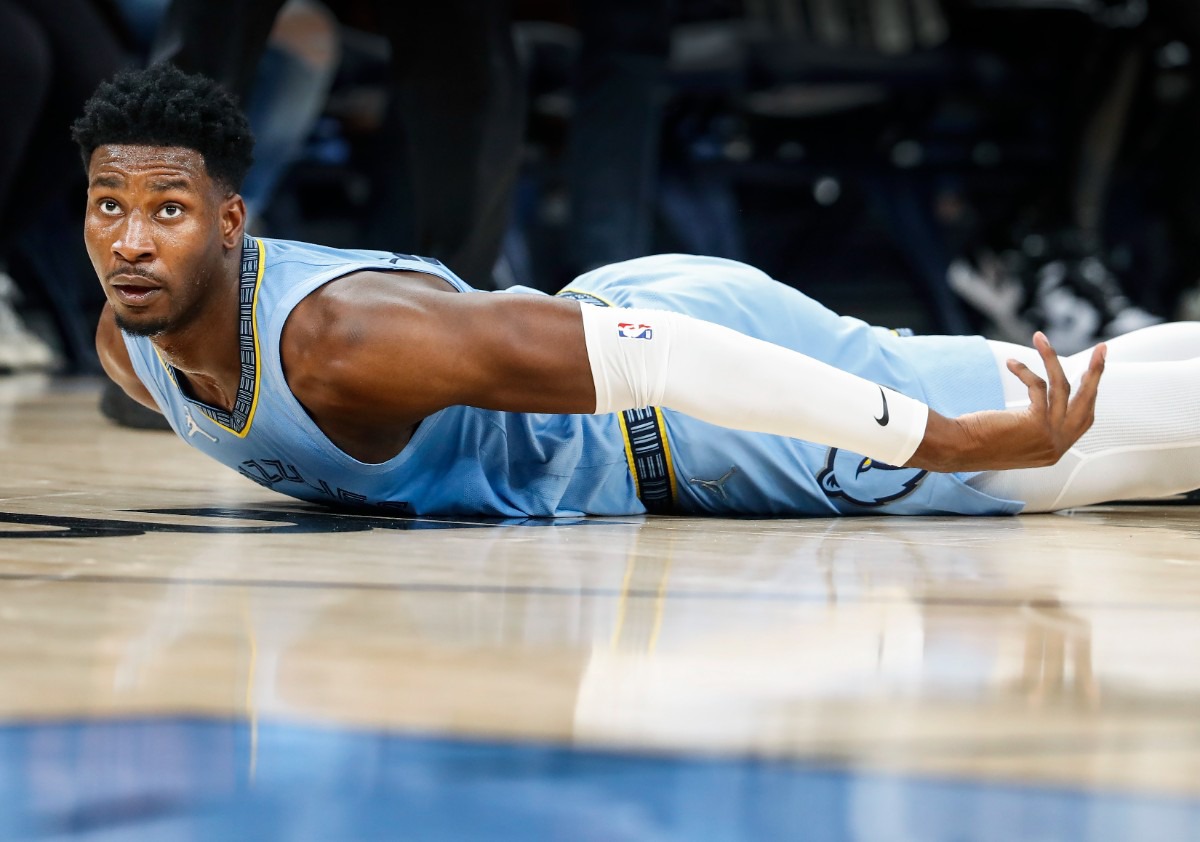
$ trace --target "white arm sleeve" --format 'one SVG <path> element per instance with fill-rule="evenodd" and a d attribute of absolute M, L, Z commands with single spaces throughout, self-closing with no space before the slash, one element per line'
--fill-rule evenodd
<path fill-rule="evenodd" d="M 653 406 L 667 407 L 716 425 L 795 438 L 851 451 L 893 466 L 905 465 L 923 439 L 929 411 L 925 404 L 807 356 L 712 323 L 665 311 L 602 307 L 581 303 L 587 349 L 597 396 L 596 414 Z"/>

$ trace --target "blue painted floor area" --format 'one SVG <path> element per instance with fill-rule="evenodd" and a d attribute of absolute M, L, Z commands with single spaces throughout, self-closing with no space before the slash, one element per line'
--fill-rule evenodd
<path fill-rule="evenodd" d="M 788 763 L 641 756 L 531 745 L 460 741 L 327 728 L 180 719 L 5 726 L 0 729 L 0 840 L 302 840 L 569 840 L 573 842 L 637 840 L 776 840 L 892 842 L 1030 842 L 1200 839 L 1200 801 L 989 785 L 886 774 L 861 774 Z"/>

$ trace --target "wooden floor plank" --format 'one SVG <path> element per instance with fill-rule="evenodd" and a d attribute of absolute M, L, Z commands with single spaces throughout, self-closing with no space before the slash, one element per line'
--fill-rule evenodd
<path fill-rule="evenodd" d="M 843 766 L 1200 795 L 1200 509 L 1163 505 L 1096 507 L 1067 514 L 1008 518 L 747 520 L 640 518 L 517 525 L 337 517 L 273 494 L 193 452 L 170 435 L 117 429 L 98 416 L 96 382 L 0 377 L 0 720 L 200 713 L 249 719 L 335 723 L 454 735 L 482 735 L 637 749 L 823 759 Z"/>

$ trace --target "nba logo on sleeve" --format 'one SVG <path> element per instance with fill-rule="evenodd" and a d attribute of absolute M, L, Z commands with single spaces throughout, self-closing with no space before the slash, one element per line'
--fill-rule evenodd
<path fill-rule="evenodd" d="M 653 338 L 653 330 L 651 326 L 646 324 L 623 323 L 618 323 L 618 328 L 619 336 L 623 338 L 642 339 L 648 340 Z"/>

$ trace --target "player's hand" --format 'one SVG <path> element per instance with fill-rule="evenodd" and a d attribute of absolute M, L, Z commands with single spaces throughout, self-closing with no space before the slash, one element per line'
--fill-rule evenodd
<path fill-rule="evenodd" d="M 907 465 L 942 472 L 1013 469 L 1053 465 L 1092 426 L 1098 387 L 1105 366 L 1106 346 L 1101 344 L 1094 349 L 1088 367 L 1074 396 L 1057 355 L 1045 335 L 1039 332 L 1034 335 L 1034 344 L 1044 363 L 1048 378 L 1043 379 L 1022 363 L 1010 359 L 1006 367 L 1028 387 L 1031 402 L 1028 407 L 1018 410 L 977 412 L 950 420 L 931 411 L 924 439 Z"/>

